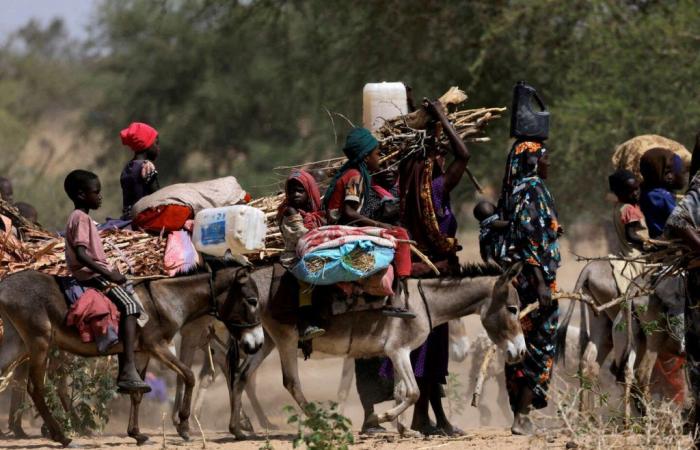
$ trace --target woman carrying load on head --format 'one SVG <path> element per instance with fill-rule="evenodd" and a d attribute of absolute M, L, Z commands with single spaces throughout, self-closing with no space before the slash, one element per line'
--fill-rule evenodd
<path fill-rule="evenodd" d="M 438 101 L 425 101 L 423 105 L 432 118 L 435 131 L 428 145 L 428 157 L 406 160 L 401 166 L 402 221 L 417 244 L 427 255 L 444 276 L 459 272 L 457 253 L 459 247 L 455 238 L 457 230 L 457 221 L 451 207 L 450 194 L 462 179 L 470 157 L 469 150 L 448 119 L 444 106 Z M 411 359 L 420 391 L 420 397 L 415 405 L 411 428 L 425 435 L 463 435 L 462 431 L 450 423 L 442 405 L 443 387 L 447 382 L 449 355 L 449 328 L 447 323 L 433 329 L 422 346 L 412 352 Z M 413 264 L 412 271 L 413 276 L 432 276 L 432 271 L 423 263 L 418 261 Z M 439 132 L 445 132 L 453 158 L 449 165 L 446 164 L 446 149 L 439 144 Z M 435 427 L 431 423 L 428 413 L 431 405 L 436 419 Z"/>
<path fill-rule="evenodd" d="M 332 224 L 381 227 L 387 229 L 397 239 L 408 240 L 408 234 L 405 229 L 371 219 L 361 213 L 363 205 L 366 200 L 371 184 L 370 173 L 379 171 L 380 167 L 379 143 L 369 130 L 357 127 L 351 130 L 347 137 L 343 151 L 348 160 L 339 170 L 331 182 L 324 196 L 324 204 L 327 215 L 328 222 Z M 408 244 L 404 242 L 397 243 L 394 259 L 395 271 L 400 281 L 394 299 L 401 297 L 401 290 L 405 290 L 405 279 L 411 274 L 410 248 Z M 384 315 L 405 318 L 414 318 L 415 314 L 407 310 L 407 300 L 403 306 L 396 305 L 386 306 L 383 310 Z"/>
<path fill-rule="evenodd" d="M 123 197 L 123 204 L 122 219 L 131 220 L 131 209 L 136 202 L 145 196 L 151 194 L 159 189 L 158 174 L 154 164 L 160 151 L 158 132 L 148 124 L 138 122 L 134 122 L 120 132 L 122 144 L 129 147 L 134 153 L 133 157 L 126 165 L 121 174 L 120 180 Z"/>
<path fill-rule="evenodd" d="M 280 262 L 285 268 L 289 269 L 298 262 L 296 249 L 299 239 L 311 230 L 325 225 L 325 218 L 321 208 L 321 202 L 319 189 L 315 179 L 307 171 L 294 169 L 285 182 L 285 197 L 278 209 L 277 221 L 285 243 L 285 250 L 280 257 Z M 299 309 L 298 315 L 299 341 L 307 341 L 324 334 L 325 330 L 315 325 L 312 308 L 312 286 L 299 280 Z"/>
<path fill-rule="evenodd" d="M 505 243 L 499 262 L 505 266 L 522 262 L 523 268 L 515 282 L 522 308 L 531 303 L 539 301 L 540 307 L 521 320 L 528 352 L 521 363 L 506 366 L 505 370 L 507 390 L 514 419 L 511 429 L 513 434 L 529 434 L 533 432 L 533 425 L 529 415 L 532 409 L 544 408 L 547 403 L 547 395 L 555 354 L 555 336 L 557 331 L 559 310 L 557 301 L 552 299 L 552 294 L 556 289 L 556 275 L 560 262 L 558 239 L 561 233 L 553 198 L 544 182 L 548 174 L 549 156 L 542 142 L 548 137 L 548 112 L 533 112 L 529 104 L 524 109 L 521 103 L 537 96 L 533 88 L 523 83 L 518 83 L 515 88 L 511 134 L 516 140 L 508 157 L 499 206 L 502 218 L 512 223 L 505 237 Z"/>

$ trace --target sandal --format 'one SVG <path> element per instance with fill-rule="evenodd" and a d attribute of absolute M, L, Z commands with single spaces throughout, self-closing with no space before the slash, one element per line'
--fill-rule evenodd
<path fill-rule="evenodd" d="M 144 394 L 150 392 L 151 388 L 148 384 L 141 380 L 124 379 L 122 380 L 117 380 L 117 385 L 118 389 L 117 392 L 123 394 L 140 393 Z"/>
<path fill-rule="evenodd" d="M 389 306 L 382 307 L 382 314 L 386 316 L 393 317 L 412 319 L 416 317 L 415 313 L 412 312 L 404 308 L 393 307 Z"/>

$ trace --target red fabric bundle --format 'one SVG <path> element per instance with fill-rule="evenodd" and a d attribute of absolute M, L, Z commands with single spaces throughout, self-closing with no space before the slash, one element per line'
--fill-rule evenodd
<path fill-rule="evenodd" d="M 158 233 L 162 231 L 176 231 L 184 228 L 186 222 L 194 217 L 193 210 L 188 206 L 172 204 L 173 205 L 164 205 L 153 208 L 149 208 L 143 211 L 133 218 L 133 225 L 146 231 Z"/>
<path fill-rule="evenodd" d="M 78 329 L 80 336 L 82 342 L 86 343 L 95 341 L 96 337 L 102 335 L 106 335 L 109 327 L 112 327 L 118 335 L 120 314 L 115 305 L 103 294 L 96 289 L 88 288 L 85 292 L 71 308 L 67 317 L 67 326 L 74 326 Z"/>

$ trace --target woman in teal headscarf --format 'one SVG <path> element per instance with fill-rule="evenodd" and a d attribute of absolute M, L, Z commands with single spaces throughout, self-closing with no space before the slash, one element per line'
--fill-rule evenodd
<path fill-rule="evenodd" d="M 326 209 L 329 223 L 344 224 L 351 223 L 363 226 L 375 226 L 387 228 L 387 225 L 364 216 L 359 213 L 365 198 L 365 194 L 370 186 L 371 180 L 370 172 L 378 171 L 380 167 L 379 142 L 366 128 L 353 128 L 348 135 L 344 146 L 343 151 L 348 160 L 339 170 L 331 182 L 324 196 L 324 205 Z"/>
<path fill-rule="evenodd" d="M 408 234 L 405 229 L 387 224 L 371 219 L 360 212 L 371 182 L 371 173 L 380 170 L 380 160 L 379 143 L 369 130 L 362 128 L 353 128 L 348 135 L 343 150 L 348 160 L 339 170 L 331 182 L 324 196 L 324 203 L 329 224 L 350 224 L 360 226 L 371 226 L 385 228 L 399 240 L 408 240 Z M 394 266 L 399 279 L 404 280 L 411 274 L 411 257 L 409 244 L 399 243 L 396 249 L 394 260 Z M 404 307 L 391 306 L 384 309 L 384 314 L 389 316 L 411 318 L 416 316 Z M 398 291 L 395 298 L 401 295 Z"/>

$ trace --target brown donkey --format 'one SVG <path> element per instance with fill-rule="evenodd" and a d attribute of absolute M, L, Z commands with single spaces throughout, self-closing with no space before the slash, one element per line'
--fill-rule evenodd
<path fill-rule="evenodd" d="M 258 290 L 248 268 L 221 269 L 211 281 L 208 273 L 153 281 L 137 285 L 136 290 L 150 319 L 139 331 L 137 342 L 137 357 L 139 369 L 144 374 L 151 355 L 173 370 L 186 386 L 179 413 L 178 433 L 185 439 L 189 439 L 189 422 L 191 398 L 195 380 L 193 372 L 169 351 L 168 346 L 175 334 L 183 327 L 209 314 L 213 314 L 224 323 L 239 341 L 246 353 L 255 353 L 263 343 L 263 333 L 258 316 Z M 63 294 L 53 276 L 34 271 L 24 271 L 9 276 L 0 283 L 0 316 L 5 324 L 5 334 L 0 350 L 0 375 L 16 360 L 28 357 L 28 391 L 48 430 L 51 438 L 66 447 L 70 442 L 48 408 L 45 399 L 44 384 L 49 348 L 53 346 L 70 353 L 90 357 L 99 356 L 95 345 L 82 343 L 76 329 L 66 326 L 65 321 L 68 310 Z M 140 443 L 146 442 L 147 436 L 139 432 L 138 411 L 142 394 L 133 394 L 128 434 Z M 118 343 L 109 350 L 113 354 L 122 351 Z"/>

